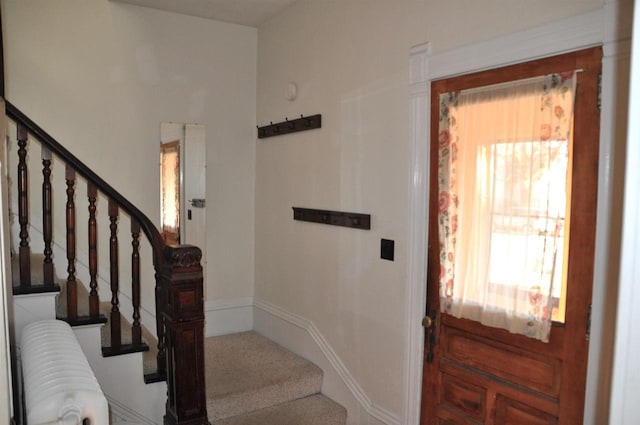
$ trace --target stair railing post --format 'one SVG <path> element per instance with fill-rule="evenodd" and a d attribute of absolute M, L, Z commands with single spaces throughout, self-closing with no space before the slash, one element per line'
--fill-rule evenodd
<path fill-rule="evenodd" d="M 119 268 L 118 263 L 119 259 L 118 250 L 118 239 L 117 234 L 119 209 L 117 204 L 114 200 L 109 199 L 108 209 L 110 224 L 110 237 L 109 241 L 110 249 L 110 286 L 112 295 L 111 300 L 110 325 L 111 347 L 118 348 L 121 346 L 121 315 L 119 307 Z"/>
<path fill-rule="evenodd" d="M 28 198 L 28 168 L 26 159 L 27 155 L 26 145 L 27 147 L 28 131 L 24 126 L 18 124 L 17 129 L 18 153 L 19 157 L 17 181 L 18 181 L 18 204 L 20 231 L 19 235 L 20 241 L 19 248 L 20 282 L 20 286 L 23 290 L 27 290 L 31 285 L 30 250 L 29 241 L 28 224 L 29 212 L 28 207 L 29 203 Z"/>
<path fill-rule="evenodd" d="M 68 274 L 66 286 L 67 296 L 67 319 L 72 322 L 78 320 L 78 296 L 75 261 L 76 261 L 76 236 L 75 232 L 76 220 L 75 201 L 74 203 L 75 191 L 74 187 L 76 179 L 76 172 L 68 163 L 65 169 L 65 176 L 67 188 L 66 221 L 66 244 L 68 265 L 67 270 Z"/>
<path fill-rule="evenodd" d="M 132 278 L 132 305 L 133 309 L 132 336 L 132 344 L 141 344 L 142 340 L 141 338 L 140 305 L 140 295 L 141 291 L 140 284 L 140 257 L 139 248 L 140 244 L 139 240 L 140 234 L 140 224 L 132 217 L 131 222 L 132 248 L 132 264 L 131 268 Z"/>
<path fill-rule="evenodd" d="M 97 277 L 98 271 L 97 234 L 96 208 L 97 192 L 97 188 L 93 183 L 89 182 L 87 184 L 87 194 L 89 203 L 88 210 L 89 214 L 88 227 L 89 264 L 90 281 L 89 308 L 90 308 L 89 313 L 91 317 L 96 317 L 100 314 L 99 309 L 99 302 Z"/>
<path fill-rule="evenodd" d="M 42 145 L 42 155 L 41 153 L 43 168 L 42 201 L 43 211 L 43 232 L 44 252 L 43 273 L 45 286 L 54 286 L 54 275 L 52 255 L 52 198 L 51 169 L 52 155 L 49 149 Z"/>
<path fill-rule="evenodd" d="M 187 245 L 165 246 L 163 253 L 164 259 L 160 276 L 165 303 L 163 313 L 166 328 L 165 332 L 166 352 L 166 368 L 168 395 L 164 421 L 165 425 L 203 425 L 208 424 L 206 408 L 204 356 L 203 272 L 200 261 L 202 254 L 198 247 Z"/>
<path fill-rule="evenodd" d="M 157 348 L 158 349 L 157 356 L 157 374 L 162 380 L 166 380 L 166 362 L 165 321 L 163 313 L 166 302 L 165 297 L 165 293 L 160 275 L 158 272 L 162 268 L 156 268 L 155 280 L 156 282 L 155 290 L 156 304 L 156 317 L 157 337 L 158 341 Z"/>

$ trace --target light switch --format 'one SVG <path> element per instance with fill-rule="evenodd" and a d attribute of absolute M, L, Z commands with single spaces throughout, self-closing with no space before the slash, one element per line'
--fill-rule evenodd
<path fill-rule="evenodd" d="M 385 239 L 381 239 L 381 253 L 380 255 L 381 259 L 385 259 L 387 260 L 394 261 L 394 240 Z"/>

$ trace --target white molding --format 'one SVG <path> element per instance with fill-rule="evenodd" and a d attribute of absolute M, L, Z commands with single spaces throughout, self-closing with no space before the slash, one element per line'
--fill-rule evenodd
<path fill-rule="evenodd" d="M 609 424 L 630 423 L 636 420 L 640 412 L 640 407 L 637 402 L 640 388 L 640 311 L 637 307 L 640 303 L 640 290 L 637 284 L 637 278 L 640 267 L 637 259 L 640 258 L 640 224 L 637 219 L 640 203 L 637 184 L 640 179 L 640 147 L 637 142 L 640 137 L 640 122 L 636 119 L 628 120 L 624 200 L 619 287 L 617 303 L 618 317 L 625 319 L 617 321 L 615 332 L 615 348 L 610 403 Z M 636 44 L 632 50 L 628 116 L 637 117 L 640 113 L 640 48 Z M 636 41 L 640 35 L 640 9 L 635 9 L 634 34 Z"/>
<path fill-rule="evenodd" d="M 598 318 L 625 317 L 616 312 L 615 298 L 618 262 L 621 253 L 618 223 L 621 219 L 622 195 L 615 187 L 621 184 L 624 173 L 624 160 L 618 156 L 625 150 L 619 148 L 626 140 L 626 125 L 619 124 L 628 122 L 626 98 L 628 94 L 626 75 L 631 46 L 630 39 L 632 2 L 606 1 L 604 9 L 604 28 L 602 91 L 602 107 L 600 127 L 600 157 L 598 188 L 598 200 L 592 313 L 591 332 L 585 401 L 584 425 L 595 425 L 607 423 L 610 409 L 611 371 L 615 325 L 613 320 L 603 320 Z"/>
<path fill-rule="evenodd" d="M 601 44 L 604 36 L 604 22 L 602 9 L 556 21 L 531 29 L 492 39 L 487 41 L 433 54 L 429 59 L 429 80 L 433 80 L 507 65 L 576 50 Z"/>
<path fill-rule="evenodd" d="M 426 284 L 427 269 L 426 262 L 428 235 L 427 217 L 428 205 L 428 181 L 429 159 L 428 138 L 430 109 L 429 58 L 431 45 L 427 43 L 416 47 L 411 50 L 409 73 L 410 77 L 411 149 L 409 183 L 409 218 L 410 230 L 407 242 L 407 268 L 405 329 L 407 329 L 407 347 L 405 351 L 405 381 L 403 415 L 405 424 L 419 424 L 420 413 L 423 361 L 424 331 L 421 325 L 421 321 L 425 314 Z"/>
<path fill-rule="evenodd" d="M 419 110 L 428 110 L 429 104 L 421 105 L 421 96 L 428 95 L 430 81 L 447 77 L 493 68 L 604 44 L 605 56 L 623 55 L 629 42 L 624 29 L 630 26 L 623 24 L 621 29 L 617 22 L 621 15 L 619 1 L 608 1 L 602 9 L 550 23 L 531 29 L 479 43 L 430 55 L 426 43 L 412 49 L 409 65 L 410 76 L 412 155 L 416 153 L 424 155 L 428 152 L 429 115 Z M 420 239 L 426 234 L 427 205 L 423 198 L 426 194 L 427 186 L 419 173 L 428 171 L 426 159 L 411 157 L 410 208 L 407 286 L 408 296 L 406 302 L 408 337 L 405 396 L 404 425 L 417 425 L 420 412 L 420 398 L 415 389 L 421 389 L 422 372 L 422 357 L 416 355 L 423 352 L 423 337 L 416 329 L 418 324 L 410 322 L 420 320 L 424 309 L 424 297 L 418 301 L 411 297 L 426 294 L 426 280 L 423 276 L 426 269 L 426 254 L 421 257 L 427 244 Z M 604 259 L 596 261 L 594 279 L 594 292 L 593 305 L 594 311 L 603 311 L 604 297 L 595 296 L 605 291 L 607 264 L 606 252 L 609 242 L 609 230 L 612 156 L 610 134 L 605 132 L 612 127 L 611 104 L 606 104 L 603 98 L 603 110 L 601 118 L 601 147 L 599 173 L 599 199 L 596 244 L 596 257 Z M 602 329 L 592 328 L 590 350 L 590 368 L 587 374 L 588 390 L 584 408 L 591 409 L 603 395 L 594 389 L 597 385 L 599 371 L 591 352 L 602 343 Z M 603 75 L 603 81 L 615 82 L 614 75 Z M 593 420 L 589 413 L 585 409 L 585 420 Z M 425 137 L 418 136 L 426 127 Z"/>
<path fill-rule="evenodd" d="M 155 422 L 118 401 L 106 394 L 105 395 L 108 402 L 110 413 L 110 423 L 113 425 L 156 425 Z"/>
<path fill-rule="evenodd" d="M 278 306 L 263 300 L 256 299 L 254 304 L 256 308 L 303 330 L 310 336 L 330 364 L 362 408 L 372 417 L 388 425 L 401 425 L 400 418 L 395 414 L 372 402 L 361 386 L 352 375 L 317 327 L 313 322 L 299 315 L 289 312 Z"/>
<path fill-rule="evenodd" d="M 206 301 L 204 308 L 205 318 L 205 337 L 209 337 L 247 331 L 253 329 L 253 311 L 254 301 L 253 297 L 244 297 L 240 298 L 213 300 Z"/>

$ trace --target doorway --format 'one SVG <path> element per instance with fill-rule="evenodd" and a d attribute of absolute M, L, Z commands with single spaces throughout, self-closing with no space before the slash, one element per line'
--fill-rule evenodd
<path fill-rule="evenodd" d="M 426 319 L 421 424 L 561 424 L 582 423 L 586 377 L 589 309 L 593 276 L 599 124 L 597 85 L 601 64 L 601 50 L 597 48 L 479 73 L 433 82 L 431 90 L 431 159 L 427 295 L 427 311 L 430 317 Z M 564 319 L 552 322 L 548 335 L 540 340 L 481 323 L 480 319 L 465 317 L 447 306 L 448 288 L 440 282 L 447 272 L 440 252 L 443 202 L 439 185 L 442 181 L 440 154 L 439 150 L 444 142 L 439 131 L 442 115 L 447 113 L 441 96 L 466 90 L 547 75 L 576 70 L 576 90 L 572 132 L 574 141 L 568 154 L 568 215 L 561 220 L 559 214 L 523 213 L 511 207 L 493 208 L 485 223 L 497 232 L 485 231 L 486 237 L 477 240 L 491 242 L 497 235 L 514 229 L 519 235 L 514 238 L 518 244 L 530 233 L 534 246 L 537 242 L 556 241 L 556 248 L 564 245 L 565 238 L 559 239 L 560 224 L 567 229 L 566 246 L 566 264 L 555 261 L 555 256 L 540 257 L 556 265 L 561 271 L 561 280 L 565 283 L 563 301 L 558 297 L 556 310 L 564 312 Z M 520 148 L 528 150 L 531 140 L 524 140 L 519 136 L 494 140 L 486 152 L 494 152 L 493 161 L 510 152 L 510 161 L 514 159 L 513 152 Z M 554 293 L 542 291 L 524 294 L 532 300 L 547 299 L 548 315 L 553 309 Z M 505 144 L 506 139 L 519 142 Z M 460 200 L 466 208 L 468 201 Z M 476 222 L 472 229 L 480 228 Z"/>
<path fill-rule="evenodd" d="M 204 260 L 206 249 L 206 134 L 204 125 L 177 123 L 161 123 L 160 130 L 160 179 L 161 225 L 162 235 L 166 244 L 188 244 L 198 246 L 202 251 Z M 207 270 L 204 262 L 202 267 Z"/>

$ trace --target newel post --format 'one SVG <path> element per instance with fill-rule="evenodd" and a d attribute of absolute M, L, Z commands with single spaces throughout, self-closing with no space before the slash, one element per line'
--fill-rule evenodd
<path fill-rule="evenodd" d="M 203 425 L 208 424 L 206 408 L 204 357 L 204 320 L 203 297 L 203 274 L 200 262 L 202 254 L 198 247 L 187 245 L 164 247 L 164 259 L 160 277 L 166 301 L 163 311 L 166 333 L 166 366 L 168 396 L 164 421 L 165 425 Z"/>

